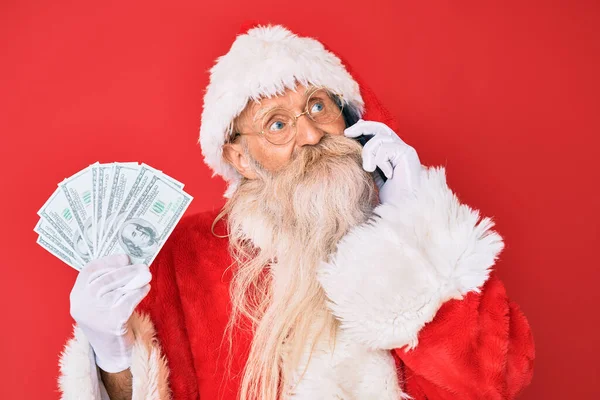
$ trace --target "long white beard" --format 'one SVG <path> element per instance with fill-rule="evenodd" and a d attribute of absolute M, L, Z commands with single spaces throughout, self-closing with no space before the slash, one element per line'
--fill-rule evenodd
<path fill-rule="evenodd" d="M 364 222 L 370 217 L 378 198 L 372 176 L 362 169 L 361 146 L 356 142 L 342 136 L 325 135 L 319 143 L 313 146 L 304 146 L 284 169 L 272 173 L 252 162 L 259 179 L 243 181 L 225 207 L 227 212 L 231 251 L 237 261 L 232 286 L 233 319 L 238 315 L 244 315 L 254 322 L 255 334 L 242 385 L 242 396 L 244 392 L 244 384 L 248 384 L 248 393 L 256 392 L 259 398 L 269 398 L 274 390 L 281 386 L 272 369 L 277 369 L 284 382 L 299 361 L 306 342 L 314 339 L 315 328 L 311 320 L 318 314 L 323 325 L 317 333 L 335 332 L 335 321 L 326 307 L 326 298 L 317 280 L 316 273 L 319 265 L 334 251 L 339 240 L 354 226 Z M 284 356 L 282 342 L 286 342 Z"/>

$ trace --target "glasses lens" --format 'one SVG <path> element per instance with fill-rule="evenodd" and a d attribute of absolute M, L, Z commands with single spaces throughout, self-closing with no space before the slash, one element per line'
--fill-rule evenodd
<path fill-rule="evenodd" d="M 289 142 L 294 137 L 295 129 L 294 118 L 287 109 L 277 108 L 268 112 L 262 119 L 262 131 L 268 141 L 274 144 L 284 144 Z"/>
<path fill-rule="evenodd" d="M 339 107 L 334 99 L 334 95 L 327 89 L 321 88 L 312 93 L 307 102 L 307 108 L 310 118 L 317 123 L 324 124 L 330 123 L 334 121 L 341 115 L 343 104 Z"/>

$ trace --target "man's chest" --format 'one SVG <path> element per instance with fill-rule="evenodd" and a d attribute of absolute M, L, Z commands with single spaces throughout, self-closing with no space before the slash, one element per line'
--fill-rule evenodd
<path fill-rule="evenodd" d="M 248 330 L 235 329 L 230 337 L 227 327 L 230 315 L 229 275 L 225 268 L 219 273 L 217 268 L 193 268 L 187 276 L 178 276 L 178 283 L 185 325 L 197 381 L 200 398 L 236 399 L 252 336 Z M 391 353 L 385 350 L 371 350 L 360 344 L 354 343 L 339 330 L 334 344 L 325 338 L 306 344 L 300 364 L 295 375 L 290 399 L 337 398 L 384 399 L 394 400 L 399 399 L 401 394 L 399 369 Z"/>

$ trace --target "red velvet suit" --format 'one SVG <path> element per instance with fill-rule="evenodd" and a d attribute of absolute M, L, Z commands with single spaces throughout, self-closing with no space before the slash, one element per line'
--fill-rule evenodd
<path fill-rule="evenodd" d="M 166 357 L 170 371 L 169 384 L 175 399 L 235 399 L 240 379 L 239 373 L 245 362 L 248 337 L 240 335 L 234 354 L 231 370 L 227 373 L 228 342 L 222 342 L 229 309 L 228 286 L 231 274 L 227 239 L 214 237 L 210 229 L 216 213 L 206 212 L 185 218 L 179 225 L 151 267 L 153 275 L 151 292 L 137 310 L 149 313 L 156 328 L 157 336 Z M 432 399 L 512 399 L 532 378 L 534 351 L 533 338 L 527 321 L 517 305 L 508 299 L 503 284 L 493 272 L 480 293 L 471 292 L 462 300 L 450 300 L 443 304 L 432 321 L 419 332 L 419 345 L 408 353 L 401 349 L 394 350 L 397 361 L 399 378 L 403 384 L 403 390 L 417 400 Z M 218 234 L 225 234 L 223 221 L 214 228 Z"/>

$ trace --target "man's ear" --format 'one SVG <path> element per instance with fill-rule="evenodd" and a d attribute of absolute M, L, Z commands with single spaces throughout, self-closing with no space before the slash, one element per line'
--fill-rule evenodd
<path fill-rule="evenodd" d="M 242 148 L 242 145 L 238 143 L 227 143 L 223 145 L 223 157 L 243 176 L 248 179 L 256 179 L 256 174 L 252 169 L 250 164 Z"/>

